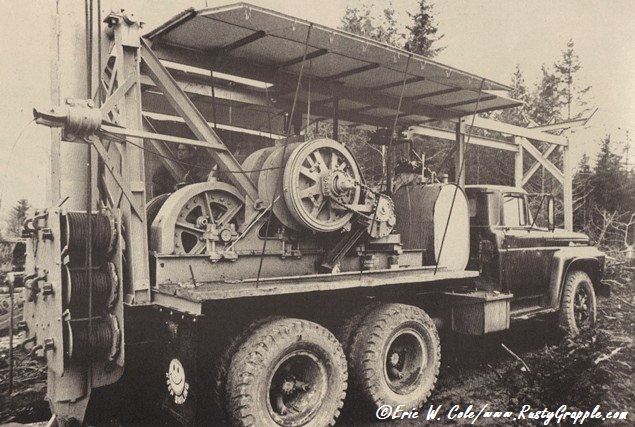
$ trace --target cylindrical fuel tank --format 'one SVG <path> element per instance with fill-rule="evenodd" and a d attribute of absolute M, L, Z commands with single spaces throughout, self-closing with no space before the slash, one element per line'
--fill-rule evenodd
<path fill-rule="evenodd" d="M 453 184 L 412 184 L 399 188 L 393 196 L 397 221 L 394 232 L 400 233 L 403 249 L 424 249 L 424 265 L 433 265 L 454 270 L 464 270 L 469 258 L 470 243 L 469 230 L 469 212 L 467 199 L 463 189 Z"/>

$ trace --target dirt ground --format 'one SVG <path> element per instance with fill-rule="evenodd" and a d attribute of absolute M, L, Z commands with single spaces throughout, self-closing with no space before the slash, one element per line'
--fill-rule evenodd
<path fill-rule="evenodd" d="M 605 418 L 608 411 L 628 412 L 626 420 L 586 419 L 583 425 L 635 425 L 635 350 L 635 268 L 609 264 L 606 279 L 613 286 L 613 294 L 609 299 L 598 298 L 598 321 L 595 328 L 583 331 L 577 338 L 562 340 L 549 319 L 524 322 L 513 325 L 509 331 L 484 337 L 455 337 L 445 339 L 441 373 L 435 390 L 417 418 L 380 421 L 373 414 L 355 409 L 355 402 L 348 402 L 337 426 L 365 427 L 378 426 L 453 425 L 457 424 L 498 425 L 572 425 L 572 420 L 547 419 L 548 413 L 566 405 L 566 411 L 592 411 L 599 405 L 595 412 Z M 6 339 L 0 339 L 0 423 L 25 423 L 46 420 L 49 415 L 47 406 L 43 399 L 45 392 L 45 372 L 41 365 L 18 352 L 17 358 L 21 361 L 16 369 L 17 380 L 11 400 L 7 395 L 8 376 Z M 430 407 L 436 409 L 441 405 L 435 421 L 425 422 Z M 510 418 L 494 418 L 494 411 L 511 412 Z M 472 418 L 458 418 L 461 412 L 475 417 L 485 405 L 484 410 L 476 421 Z M 517 419 L 522 408 L 528 409 L 524 413 L 525 419 Z M 522 362 L 504 349 L 502 344 L 518 356 Z M 544 418 L 530 419 L 531 415 Z"/>

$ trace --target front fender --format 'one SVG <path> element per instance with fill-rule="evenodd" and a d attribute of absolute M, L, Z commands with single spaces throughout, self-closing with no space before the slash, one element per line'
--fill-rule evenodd
<path fill-rule="evenodd" d="M 597 291 L 603 274 L 604 266 L 605 254 L 595 247 L 589 246 L 575 246 L 573 247 L 564 247 L 556 251 L 553 256 L 551 266 L 550 281 L 547 299 L 547 306 L 553 308 L 559 308 L 564 280 L 569 272 L 578 269 L 587 273 Z"/>

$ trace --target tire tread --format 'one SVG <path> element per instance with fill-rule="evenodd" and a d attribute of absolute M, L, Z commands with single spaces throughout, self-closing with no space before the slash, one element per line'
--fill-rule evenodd
<path fill-rule="evenodd" d="M 382 357 L 382 349 L 384 341 L 391 331 L 397 328 L 404 322 L 420 322 L 430 334 L 434 345 L 435 366 L 432 373 L 433 377 L 431 385 L 415 402 L 399 402 L 408 405 L 412 404 L 420 409 L 429 397 L 436 383 L 440 367 L 441 352 L 439 336 L 436 328 L 431 318 L 422 310 L 417 307 L 402 304 L 389 303 L 375 306 L 358 326 L 357 333 L 353 334 L 348 354 L 351 390 L 358 393 L 365 401 L 375 407 L 395 403 L 387 400 L 382 388 L 383 377 L 375 368 L 378 358 Z"/>
<path fill-rule="evenodd" d="M 297 319 L 279 318 L 261 324 L 242 335 L 248 335 L 235 349 L 228 365 L 225 388 L 226 392 L 226 406 L 232 426 L 246 427 L 251 425 L 249 419 L 253 420 L 258 412 L 253 396 L 243 391 L 245 389 L 253 391 L 258 378 L 267 368 L 266 362 L 279 351 L 283 350 L 286 343 L 299 340 L 307 336 L 316 338 L 320 341 L 327 343 L 330 348 L 324 350 L 332 355 L 332 361 L 336 364 L 332 368 L 333 374 L 341 376 L 336 383 L 341 385 L 341 390 L 333 402 L 330 417 L 327 413 L 322 418 L 328 418 L 325 425 L 333 426 L 342 408 L 346 394 L 347 382 L 347 368 L 346 359 L 338 341 L 329 331 L 317 324 L 308 321 Z M 243 373 L 247 374 L 248 379 L 243 379 Z M 315 418 L 309 425 L 314 424 Z"/>

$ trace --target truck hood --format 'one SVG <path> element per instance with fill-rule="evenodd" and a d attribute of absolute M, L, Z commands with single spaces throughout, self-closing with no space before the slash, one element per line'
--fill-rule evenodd
<path fill-rule="evenodd" d="M 588 236 L 583 233 L 573 232 L 567 231 L 563 229 L 555 229 L 553 232 L 553 239 L 560 241 L 567 241 L 572 242 L 578 244 L 590 244 L 590 240 Z"/>

